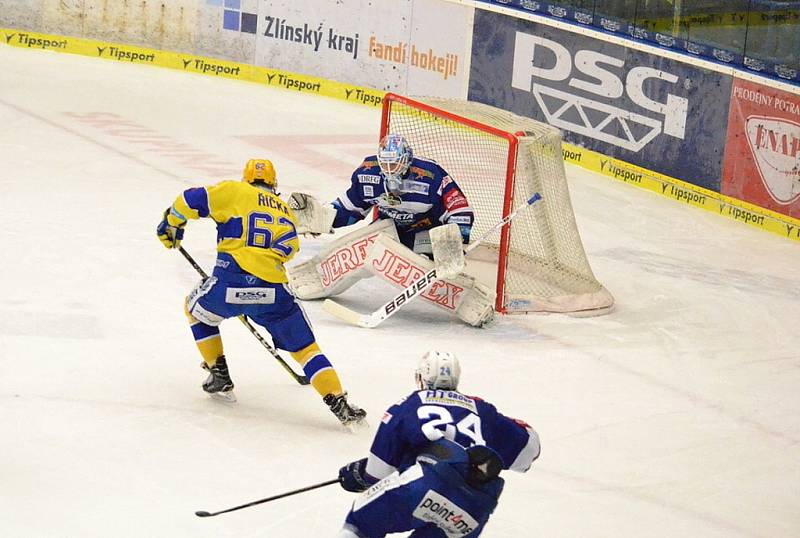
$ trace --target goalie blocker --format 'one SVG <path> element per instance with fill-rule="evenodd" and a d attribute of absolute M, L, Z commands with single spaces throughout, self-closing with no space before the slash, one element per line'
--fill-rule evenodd
<path fill-rule="evenodd" d="M 435 268 L 434 262 L 410 250 L 399 242 L 394 222 L 390 220 L 379 220 L 368 226 L 351 233 L 333 242 L 329 248 L 308 261 L 287 269 L 290 286 L 297 297 L 304 300 L 330 297 L 341 293 L 363 278 L 377 275 L 399 289 L 405 288 Z M 491 320 L 494 314 L 495 293 L 464 272 L 435 281 L 420 297 L 435 306 L 457 316 L 468 324 L 479 327 Z"/>

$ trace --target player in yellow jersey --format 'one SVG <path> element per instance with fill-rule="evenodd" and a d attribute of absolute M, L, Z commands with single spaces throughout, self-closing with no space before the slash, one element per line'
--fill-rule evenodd
<path fill-rule="evenodd" d="M 224 319 L 244 315 L 265 328 L 272 336 L 276 347 L 286 350 L 303 368 L 304 373 L 325 402 L 343 423 L 360 421 L 367 413 L 348 402 L 336 372 L 317 344 L 310 325 L 303 311 L 286 285 L 287 279 L 284 265 L 300 250 L 293 211 L 276 195 L 277 181 L 273 164 L 264 158 L 247 161 L 241 181 L 224 181 L 208 187 L 190 188 L 181 193 L 167 210 L 157 229 L 158 237 L 167 248 L 178 248 L 188 220 L 209 217 L 216 222 L 218 254 L 213 275 L 199 284 L 186 299 L 185 309 L 195 341 L 203 358 L 203 366 L 210 373 L 202 388 L 210 394 L 234 402 L 233 385 L 227 366 L 219 326 Z"/>

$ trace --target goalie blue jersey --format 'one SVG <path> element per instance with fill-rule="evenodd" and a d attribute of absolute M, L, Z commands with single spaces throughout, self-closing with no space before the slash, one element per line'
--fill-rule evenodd
<path fill-rule="evenodd" d="M 399 196 L 387 193 L 376 155 L 370 156 L 353 172 L 349 189 L 332 204 L 338 213 L 333 224 L 334 228 L 350 225 L 362 219 L 376 206 L 378 219 L 391 219 L 395 222 L 400 240 L 406 247 L 413 248 L 415 234 L 444 224 L 455 223 L 460 227 L 464 243 L 468 243 L 474 216 L 466 197 L 457 184 L 442 167 L 433 161 L 414 157 L 403 180 Z"/>
<path fill-rule="evenodd" d="M 430 442 L 444 438 L 454 441 L 467 448 L 476 445 L 484 445 L 494 450 L 501 457 L 504 469 L 525 473 L 539 455 L 540 445 L 538 436 L 534 430 L 524 422 L 504 416 L 491 404 L 478 398 L 464 395 L 456 391 L 440 390 L 422 390 L 413 393 L 388 409 L 384 414 L 373 442 L 367 462 L 366 471 L 371 478 L 381 479 L 396 471 L 404 471 L 416 462 L 416 458 Z"/>

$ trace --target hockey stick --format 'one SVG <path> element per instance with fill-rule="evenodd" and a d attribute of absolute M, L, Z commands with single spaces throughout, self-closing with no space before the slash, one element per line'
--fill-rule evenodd
<path fill-rule="evenodd" d="M 323 304 L 323 309 L 330 314 L 350 324 L 365 328 L 374 328 L 418 296 L 424 293 L 437 279 L 437 269 L 434 267 L 377 310 L 369 314 L 361 314 L 342 305 L 330 299 L 326 299 Z M 465 254 L 474 249 L 492 233 L 515 218 L 520 212 L 526 209 L 542 198 L 539 193 L 535 193 L 527 201 L 525 205 L 520 207 L 502 219 L 494 226 L 475 241 L 469 244 L 464 250 Z"/>
<path fill-rule="evenodd" d="M 245 315 L 239 315 L 238 318 L 262 345 L 284 368 L 300 385 L 308 385 L 310 380 L 304 375 L 300 375 L 295 372 L 277 352 L 261 335 L 251 323 Z M 178 250 L 187 260 L 192 266 L 204 279 L 209 278 L 204 270 L 182 246 L 178 246 Z"/>
<path fill-rule="evenodd" d="M 341 482 L 339 478 L 334 479 L 295 490 L 270 497 L 242 505 L 216 512 L 210 513 L 206 511 L 196 511 L 195 515 L 199 517 L 211 517 L 230 512 L 235 511 L 282 498 L 294 495 L 333 484 Z"/>

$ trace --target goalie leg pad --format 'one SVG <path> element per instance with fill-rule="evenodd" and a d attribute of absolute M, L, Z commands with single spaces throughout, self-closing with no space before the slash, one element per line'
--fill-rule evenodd
<path fill-rule="evenodd" d="M 287 267 L 289 286 L 297 298 L 305 300 L 329 297 L 343 292 L 361 279 L 370 277 L 371 273 L 363 268 L 369 246 L 381 235 L 397 240 L 397 234 L 393 221 L 384 219 L 346 235 L 332 243 L 329 248 L 303 263 L 292 267 Z"/>
<path fill-rule="evenodd" d="M 474 287 L 471 290 L 464 298 L 456 312 L 457 316 L 464 321 L 469 324 L 476 327 L 481 327 L 487 324 L 493 319 L 495 314 L 494 305 L 496 296 L 495 292 L 490 289 L 486 286 L 478 282 L 473 278 Z"/>
<path fill-rule="evenodd" d="M 289 287 L 297 298 L 302 300 L 306 300 L 322 298 L 327 296 L 326 290 L 322 283 L 322 279 L 318 269 L 319 263 L 317 256 L 300 264 L 286 268 Z"/>
<path fill-rule="evenodd" d="M 439 279 L 421 295 L 421 298 L 455 315 L 470 325 L 480 327 L 493 318 L 495 295 L 493 291 L 476 281 L 475 278 L 465 273 L 460 273 L 450 278 Z M 413 252 L 396 240 L 386 236 L 379 236 L 367 253 L 366 267 L 369 271 L 399 288 L 404 288 L 434 268 L 434 262 Z"/>

